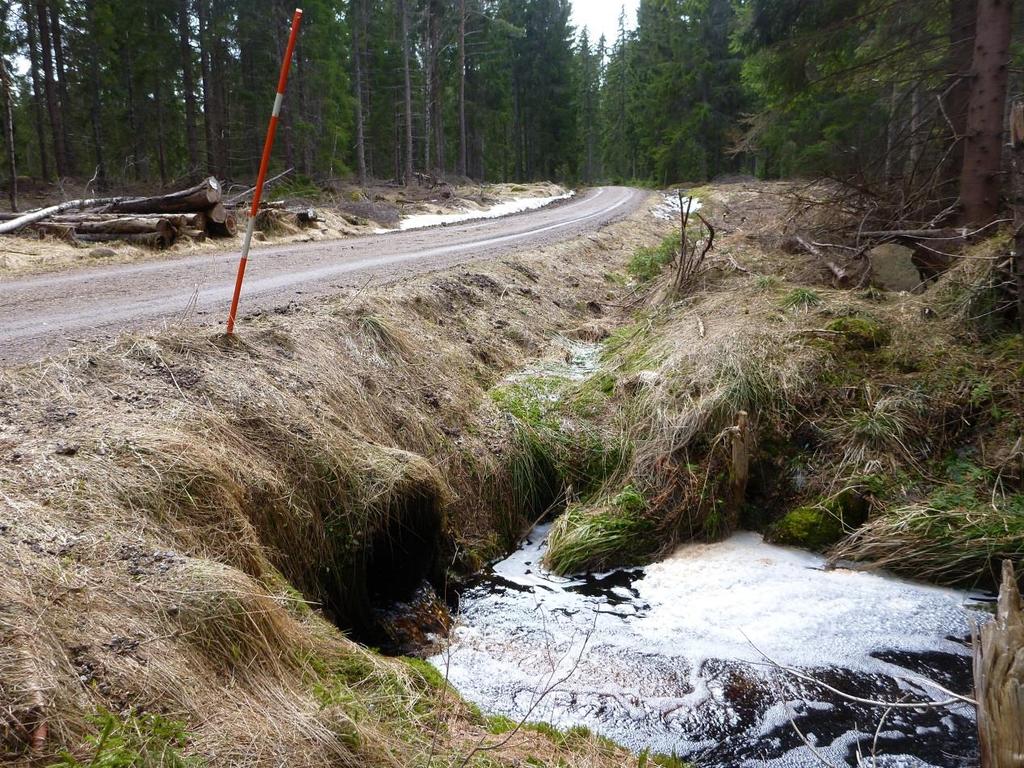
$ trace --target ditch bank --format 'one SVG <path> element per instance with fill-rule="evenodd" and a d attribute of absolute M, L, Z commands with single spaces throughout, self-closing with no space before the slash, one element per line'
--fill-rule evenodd
<path fill-rule="evenodd" d="M 469 573 L 514 545 L 534 513 L 516 492 L 514 428 L 485 393 L 506 374 L 542 352 L 556 330 L 600 328 L 631 291 L 624 274 L 626 255 L 662 236 L 668 227 L 644 210 L 587 237 L 498 261 L 483 262 L 254 319 L 236 340 L 185 327 L 79 348 L 66 356 L 0 374 L 0 616 L 0 755 L 17 765 L 57 761 L 144 760 L 172 753 L 210 765 L 410 765 L 444 755 L 449 762 L 470 764 L 492 737 L 485 718 L 452 695 L 426 665 L 382 658 L 347 638 L 337 627 L 377 645 L 391 642 L 375 610 L 454 569 Z M 485 752 L 488 759 L 512 766 L 529 757 L 552 763 L 622 765 L 623 751 L 596 738 L 533 732 Z"/>
<path fill-rule="evenodd" d="M 1020 395 L 1014 336 L 961 336 L 962 310 L 915 296 L 831 290 L 818 264 L 786 254 L 767 238 L 781 216 L 776 186 L 703 190 L 710 217 L 721 194 L 751 213 L 721 239 L 712 268 L 687 295 L 666 300 L 663 268 L 673 259 L 674 223 L 645 210 L 586 238 L 497 262 L 476 264 L 258 319 L 234 342 L 182 328 L 78 351 L 66 358 L 4 373 L 0 386 L 0 546 L 5 564 L 0 583 L 0 685 L 11 704 L 2 729 L 2 749 L 26 763 L 69 750 L 88 765 L 107 726 L 135 751 L 174 749 L 212 765 L 420 765 L 442 755 L 451 764 L 652 764 L 641 739 L 622 739 L 640 751 L 635 757 L 581 729 L 563 733 L 485 716 L 450 692 L 438 670 L 419 662 L 381 658 L 336 631 L 388 649 L 435 642 L 451 624 L 438 598 L 452 597 L 445 575 L 475 574 L 512 552 L 537 519 L 554 516 L 543 567 L 560 575 L 648 565 L 689 542 L 720 542 L 740 528 L 762 531 L 772 540 L 824 551 L 906 514 L 907 502 L 943 507 L 949 537 L 915 528 L 917 554 L 980 539 L 955 522 L 984 512 L 991 477 L 1002 478 L 1005 504 L 1016 504 L 1013 443 Z M 926 558 L 907 558 L 907 574 L 945 582 L 978 581 L 998 558 L 1020 552 L 1012 527 L 957 556 L 951 572 L 913 572 Z M 747 413 L 749 478 L 740 496 L 732 471 L 739 413 Z M 827 728 L 849 735 L 848 711 L 839 709 Z M 778 701 L 755 685 L 750 696 L 769 709 Z M 871 561 L 868 551 L 846 549 L 842 557 Z M 415 618 L 387 606 L 413 602 Z"/>

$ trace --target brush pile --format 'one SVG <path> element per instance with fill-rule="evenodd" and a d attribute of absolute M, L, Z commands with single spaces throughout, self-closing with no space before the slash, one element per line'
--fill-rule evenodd
<path fill-rule="evenodd" d="M 0 214 L 0 233 L 33 233 L 53 236 L 73 242 L 89 243 L 119 241 L 159 248 L 167 248 L 183 237 L 199 240 L 209 237 L 231 237 L 237 232 L 237 219 L 222 200 L 222 186 L 216 178 L 210 177 L 194 187 L 164 195 L 149 197 L 104 198 L 72 201 L 22 214 Z"/>

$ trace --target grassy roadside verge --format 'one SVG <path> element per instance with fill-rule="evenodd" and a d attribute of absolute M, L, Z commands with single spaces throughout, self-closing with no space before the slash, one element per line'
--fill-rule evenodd
<path fill-rule="evenodd" d="M 538 353 L 557 330 L 598 325 L 626 290 L 614 275 L 625 267 L 622 255 L 659 238 L 662 226 L 643 212 L 590 238 L 497 263 L 474 265 L 257 321 L 234 343 L 187 328 L 127 339 L 0 375 L 0 689 L 7 706 L 0 718 L 0 753 L 14 764 L 89 763 L 100 750 L 116 755 L 175 754 L 204 765 L 380 765 L 457 764 L 488 732 L 486 722 L 403 661 L 382 659 L 345 638 L 326 618 L 345 628 L 362 629 L 370 606 L 453 564 L 469 570 L 508 545 L 531 519 L 515 489 L 518 436 L 487 393 L 503 375 Z M 475 756 L 469 765 L 623 765 L 625 753 L 595 739 L 557 740 L 530 730 L 505 747 Z"/>

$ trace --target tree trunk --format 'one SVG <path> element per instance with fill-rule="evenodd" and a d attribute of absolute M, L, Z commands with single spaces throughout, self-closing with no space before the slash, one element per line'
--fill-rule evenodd
<path fill-rule="evenodd" d="M 33 106 L 33 113 L 40 156 L 40 171 L 42 180 L 48 180 L 50 176 L 48 153 L 46 148 L 45 125 L 42 102 L 42 89 L 39 76 L 39 55 L 37 27 L 32 5 L 28 0 L 22 0 L 23 15 L 27 30 L 27 39 L 30 63 L 30 77 L 32 86 Z"/>
<path fill-rule="evenodd" d="M 1024 634 L 1024 614 L 1012 563 L 1007 559 L 1003 564 L 1002 582 L 995 619 L 981 627 L 974 637 L 974 669 L 975 691 L 982 768 L 1020 768 L 1024 763 Z"/>
<path fill-rule="evenodd" d="M 198 174 L 200 166 L 198 136 L 196 124 L 197 108 L 194 73 L 189 14 L 189 0 L 180 0 L 178 11 L 178 30 L 181 67 L 183 75 L 182 83 L 184 92 L 186 143 L 188 158 L 188 177 L 193 180 Z"/>
<path fill-rule="evenodd" d="M 964 224 L 983 225 L 992 220 L 998 212 L 1001 183 L 1001 164 L 1005 101 L 1010 57 L 1009 48 L 1013 18 L 1012 11 L 1012 0 L 979 0 L 972 74 L 973 79 L 968 114 L 963 166 L 960 191 Z"/>
<path fill-rule="evenodd" d="M 137 122 L 134 81 L 135 77 L 134 62 L 130 40 L 125 40 L 124 74 L 126 86 L 128 131 L 131 149 L 132 171 L 132 177 L 138 180 L 140 168 L 140 131 Z"/>
<path fill-rule="evenodd" d="M 458 107 L 459 113 L 459 121 L 460 141 L 458 175 L 464 178 L 467 174 L 467 160 L 468 154 L 467 137 L 466 104 L 465 94 L 466 90 L 466 44 L 465 40 L 466 26 L 466 7 L 465 0 L 460 0 L 459 11 L 459 103 Z"/>
<path fill-rule="evenodd" d="M 971 92 L 971 73 L 977 18 L 977 0 L 951 0 L 950 13 L 948 69 L 951 81 L 944 109 L 954 134 L 953 139 L 955 143 L 946 161 L 947 165 L 942 173 L 942 181 L 955 183 L 963 166 L 964 140 L 967 130 L 967 116 Z"/>
<path fill-rule="evenodd" d="M 423 48 L 427 55 L 426 68 L 426 76 L 423 81 L 424 91 L 424 139 L 423 143 L 424 151 L 423 171 L 429 173 L 432 169 L 431 161 L 432 157 L 432 84 L 430 50 L 430 28 L 429 19 L 431 11 L 429 2 L 425 7 L 426 21 L 422 26 L 423 30 Z"/>
<path fill-rule="evenodd" d="M 215 111 L 212 106 L 213 96 L 212 76 L 210 62 L 209 17 L 206 6 L 207 0 L 197 0 L 196 5 L 199 28 L 201 79 L 203 99 L 204 134 L 205 142 L 206 164 L 207 173 L 216 174 L 216 155 L 215 144 L 216 138 Z"/>
<path fill-rule="evenodd" d="M 106 182 L 107 174 L 103 149 L 103 140 L 101 122 L 100 78 L 97 56 L 90 56 L 89 75 L 90 105 L 90 123 L 92 136 L 93 154 L 96 165 L 95 169 L 96 189 L 100 191 L 106 190 Z M 93 35 L 97 36 L 97 28 L 95 0 L 89 0 L 87 4 L 87 12 L 89 29 Z"/>
<path fill-rule="evenodd" d="M 0 94 L 2 98 L 4 111 L 3 116 L 5 147 L 8 164 L 8 184 L 9 199 L 12 211 L 18 212 L 17 166 L 15 148 L 11 83 L 7 67 L 6 61 L 0 56 Z"/>
<path fill-rule="evenodd" d="M 413 180 L 414 152 L 412 94 L 408 21 L 408 14 L 406 6 L 406 0 L 398 0 L 398 8 L 400 16 L 403 54 L 404 82 L 404 125 L 405 129 L 404 166 L 404 184 L 409 185 Z"/>
<path fill-rule="evenodd" d="M 54 72 L 52 40 L 49 27 L 48 12 L 46 0 L 36 0 L 36 7 L 47 109 L 49 114 L 54 148 L 56 169 L 58 177 L 65 177 L 68 172 L 67 156 L 64 135 L 63 118 L 59 104 Z"/>
<path fill-rule="evenodd" d="M 363 8 L 362 0 L 351 0 L 353 16 L 353 52 L 355 76 L 356 104 L 356 153 L 358 182 L 361 187 L 365 187 L 367 183 L 367 177 L 365 147 L 365 129 L 363 103 L 362 60 Z"/>
<path fill-rule="evenodd" d="M 433 114 L 431 121 L 434 134 L 434 162 L 437 178 L 443 177 L 445 169 L 445 154 L 443 120 L 443 108 L 441 96 L 441 83 L 439 62 L 440 50 L 440 17 L 439 6 L 436 0 L 432 0 L 428 3 L 429 53 L 430 108 Z"/>
<path fill-rule="evenodd" d="M 65 65 L 61 24 L 55 0 L 49 0 L 48 8 L 55 61 L 55 69 L 57 81 L 61 114 L 64 118 L 71 110 L 67 84 L 67 69 Z M 65 148 L 65 159 L 68 173 L 73 175 L 76 165 L 73 150 L 73 146 L 69 138 L 67 119 L 62 122 L 63 139 Z"/>
<path fill-rule="evenodd" d="M 1016 292 L 1016 310 L 1018 323 L 1022 333 L 1024 333 L 1024 101 L 1019 101 L 1014 104 L 1011 114 L 1011 141 L 1013 157 L 1013 202 L 1015 235 L 1013 248 L 1012 271 Z"/>

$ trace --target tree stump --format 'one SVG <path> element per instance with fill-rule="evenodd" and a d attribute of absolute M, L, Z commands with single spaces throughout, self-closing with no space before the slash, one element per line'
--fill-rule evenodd
<path fill-rule="evenodd" d="M 1012 563 L 1008 560 L 1003 562 L 1002 582 L 998 603 L 996 619 L 974 633 L 974 669 L 975 691 L 982 768 L 1024 768 L 1024 614 Z"/>

